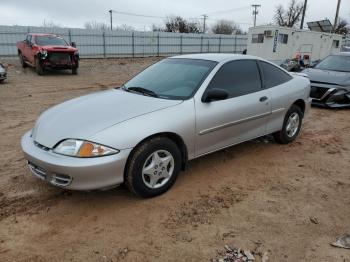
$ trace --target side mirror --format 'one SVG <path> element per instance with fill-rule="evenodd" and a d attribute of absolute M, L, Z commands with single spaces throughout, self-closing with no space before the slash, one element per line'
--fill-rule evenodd
<path fill-rule="evenodd" d="M 203 97 L 202 98 L 202 102 L 207 103 L 211 103 L 209 102 L 215 101 L 224 100 L 228 98 L 229 96 L 228 92 L 225 90 L 217 88 L 213 88 L 215 89 L 211 89 L 204 93 Z"/>
<path fill-rule="evenodd" d="M 76 42 L 71 42 L 71 44 L 70 45 L 75 48 L 76 48 Z"/>

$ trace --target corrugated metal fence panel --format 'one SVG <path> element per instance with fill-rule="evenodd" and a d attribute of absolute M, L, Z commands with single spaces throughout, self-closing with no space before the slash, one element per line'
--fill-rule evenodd
<path fill-rule="evenodd" d="M 157 56 L 166 56 L 193 53 L 219 52 L 236 53 L 242 52 L 246 47 L 246 35 L 237 36 L 202 34 L 188 34 L 157 32 L 137 32 L 104 30 L 106 31 L 95 30 L 63 28 L 28 27 L 24 26 L 0 26 L 0 56 L 17 56 L 16 42 L 23 40 L 27 33 L 52 33 L 64 37 L 67 42 L 76 42 L 81 57 L 134 57 Z"/>

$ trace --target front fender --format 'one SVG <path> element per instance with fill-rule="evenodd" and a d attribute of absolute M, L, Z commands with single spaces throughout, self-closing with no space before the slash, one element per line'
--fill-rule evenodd
<path fill-rule="evenodd" d="M 193 158 L 194 154 L 195 128 L 195 113 L 194 100 L 190 99 L 174 106 L 136 117 L 112 126 L 93 135 L 88 139 L 91 141 L 113 147 L 120 150 L 133 148 L 146 138 L 159 133 L 173 133 L 181 137 L 185 144 L 188 152 L 188 157 L 189 159 Z"/>

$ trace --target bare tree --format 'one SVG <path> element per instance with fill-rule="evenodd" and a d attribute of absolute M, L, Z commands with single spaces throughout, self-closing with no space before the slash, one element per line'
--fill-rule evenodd
<path fill-rule="evenodd" d="M 153 24 L 152 27 L 152 31 L 155 32 L 163 32 L 166 30 L 164 28 L 158 25 Z"/>
<path fill-rule="evenodd" d="M 63 27 L 61 25 L 56 23 L 52 21 L 48 21 L 44 20 L 42 24 L 43 27 L 52 28 L 59 28 Z"/>
<path fill-rule="evenodd" d="M 86 22 L 84 23 L 84 27 L 85 29 L 96 30 L 105 30 L 109 28 L 109 25 L 105 23 L 94 21 L 88 21 L 90 22 Z"/>
<path fill-rule="evenodd" d="M 174 16 L 172 17 L 168 17 L 165 23 L 165 27 L 164 31 L 168 32 L 187 33 L 200 33 L 200 29 L 197 22 L 190 22 L 186 20 L 180 16 Z"/>
<path fill-rule="evenodd" d="M 125 24 L 115 27 L 116 30 L 129 31 L 135 31 L 135 28 L 132 26 Z"/>
<path fill-rule="evenodd" d="M 225 34 L 229 35 L 234 34 L 241 34 L 243 33 L 240 27 L 232 21 L 226 20 L 219 20 L 213 25 L 211 29 L 214 34 Z"/>
<path fill-rule="evenodd" d="M 303 9 L 303 3 L 299 3 L 295 0 L 291 0 L 290 2 L 287 10 L 285 10 L 283 6 L 279 5 L 276 7 L 274 21 L 280 26 L 289 27 L 295 27 L 300 20 Z"/>
<path fill-rule="evenodd" d="M 340 18 L 338 23 L 336 27 L 334 32 L 338 34 L 345 34 L 345 35 L 350 33 L 350 27 L 349 23 L 345 20 L 346 19 Z"/>

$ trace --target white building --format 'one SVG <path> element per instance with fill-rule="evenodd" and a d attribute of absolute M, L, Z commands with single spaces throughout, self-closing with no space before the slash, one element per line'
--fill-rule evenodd
<path fill-rule="evenodd" d="M 247 54 L 258 56 L 275 63 L 279 65 L 286 59 L 295 58 L 298 53 L 302 57 L 308 54 L 310 61 L 322 59 L 332 53 L 340 52 L 342 36 L 336 34 L 297 29 L 291 28 L 269 25 L 267 26 L 258 26 L 249 29 L 247 48 Z"/>

